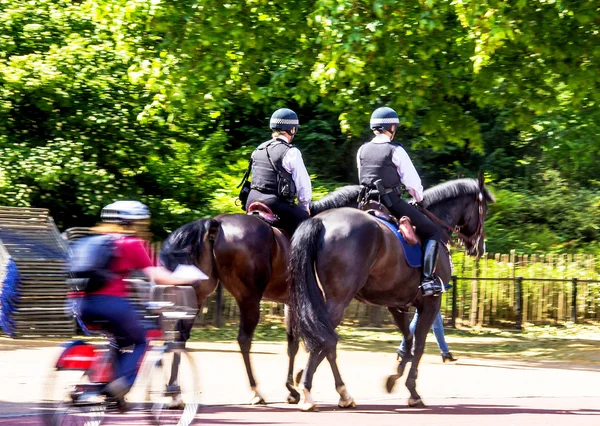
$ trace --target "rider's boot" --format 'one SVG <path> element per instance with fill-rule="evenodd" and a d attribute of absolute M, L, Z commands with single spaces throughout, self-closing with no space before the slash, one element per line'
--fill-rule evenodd
<path fill-rule="evenodd" d="M 423 263 L 423 279 L 421 285 L 421 289 L 424 296 L 435 296 L 440 294 L 444 291 L 442 284 L 434 275 L 434 271 L 437 260 L 439 243 L 434 240 L 428 240 L 425 247 Z"/>

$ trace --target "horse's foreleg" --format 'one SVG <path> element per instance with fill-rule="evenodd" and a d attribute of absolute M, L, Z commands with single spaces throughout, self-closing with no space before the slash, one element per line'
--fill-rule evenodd
<path fill-rule="evenodd" d="M 430 296 L 425 299 L 423 308 L 419 312 L 415 332 L 415 336 L 414 353 L 411 365 L 406 382 L 406 386 L 411 395 L 408 401 L 408 405 L 412 407 L 423 407 L 424 404 L 416 390 L 416 382 L 418 375 L 418 366 L 424 351 L 427 334 L 431 328 L 434 319 L 439 311 L 440 303 L 439 297 L 434 298 Z"/>
<path fill-rule="evenodd" d="M 285 318 L 289 361 L 288 368 L 288 373 L 286 382 L 286 386 L 290 393 L 287 397 L 287 402 L 291 404 L 297 404 L 300 400 L 300 395 L 294 386 L 294 364 L 295 358 L 299 349 L 299 341 L 298 337 L 294 331 L 291 316 L 289 313 L 289 309 L 288 305 L 285 305 Z"/>
<path fill-rule="evenodd" d="M 179 384 L 179 370 L 181 359 L 181 353 L 175 351 L 173 354 L 173 360 L 172 360 L 170 376 L 167 385 L 167 391 L 172 395 L 171 399 L 168 403 L 168 407 L 172 409 L 180 409 L 185 405 L 181 395 L 181 390 Z M 190 320 L 178 320 L 176 327 L 178 334 L 175 340 L 184 346 L 189 338 L 194 323 L 194 319 Z"/>
<path fill-rule="evenodd" d="M 301 380 L 301 398 L 299 404 L 300 411 L 316 411 L 318 410 L 317 406 L 312 397 L 310 392 L 312 387 L 312 380 L 317 368 L 324 358 L 326 353 L 322 350 L 314 351 L 309 354 L 309 358 Z"/>
<path fill-rule="evenodd" d="M 410 332 L 407 312 L 400 311 L 399 309 L 390 307 L 388 309 L 392 315 L 396 324 L 403 335 L 404 342 L 405 346 L 404 347 L 409 349 L 404 351 L 404 354 L 398 365 L 396 374 L 391 375 L 387 378 L 385 386 L 388 393 L 391 393 L 397 380 L 403 375 L 406 365 L 412 358 L 413 337 Z"/>
<path fill-rule="evenodd" d="M 243 358 L 247 373 L 252 393 L 250 403 L 254 405 L 265 404 L 265 401 L 257 390 L 257 385 L 252 370 L 250 358 L 250 352 L 253 335 L 259 320 L 260 312 L 260 308 L 259 301 L 244 301 L 238 303 L 240 310 L 240 325 L 238 335 L 238 341 L 241 353 Z"/>

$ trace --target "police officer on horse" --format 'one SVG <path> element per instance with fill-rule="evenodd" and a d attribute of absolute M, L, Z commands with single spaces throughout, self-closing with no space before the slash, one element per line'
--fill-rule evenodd
<path fill-rule="evenodd" d="M 289 233 L 290 238 L 300 222 L 310 217 L 309 205 L 312 197 L 311 182 L 300 152 L 292 143 L 294 137 L 298 129 L 299 123 L 297 114 L 290 109 L 282 108 L 274 112 L 270 120 L 270 128 L 272 132 L 272 139 L 263 143 L 251 154 L 251 166 L 252 180 L 246 204 L 246 210 L 254 201 L 260 201 L 268 206 L 280 219 L 279 226 Z M 295 204 L 296 195 L 299 203 Z"/>
<path fill-rule="evenodd" d="M 386 107 L 380 107 L 373 112 L 370 121 L 370 126 L 376 136 L 370 141 L 360 147 L 357 154 L 357 161 L 360 184 L 364 187 L 367 199 L 380 199 L 393 215 L 399 219 L 403 216 L 409 217 L 424 245 L 422 291 L 424 296 L 438 295 L 443 291 L 442 284 L 435 278 L 434 273 L 441 233 L 436 225 L 414 206 L 404 201 L 401 197 L 401 184 L 404 185 L 417 204 L 423 200 L 423 189 L 421 180 L 411 160 L 401 144 L 392 142 L 399 124 L 398 114 L 393 109 Z"/>

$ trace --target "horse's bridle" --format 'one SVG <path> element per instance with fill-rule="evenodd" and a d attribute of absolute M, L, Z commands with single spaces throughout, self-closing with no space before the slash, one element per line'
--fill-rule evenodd
<path fill-rule="evenodd" d="M 480 191 L 477 196 L 476 203 L 471 211 L 469 216 L 462 225 L 451 226 L 428 210 L 424 207 L 420 207 L 420 210 L 430 219 L 442 227 L 443 231 L 447 233 L 448 241 L 452 241 L 452 233 L 456 234 L 457 238 L 465 244 L 469 244 L 473 247 L 477 247 L 481 239 L 484 235 L 483 230 L 484 217 L 483 204 L 483 193 Z M 468 225 L 471 221 L 475 213 L 475 209 L 478 209 L 478 221 L 476 230 L 472 235 L 468 236 L 461 232 L 461 229 Z"/>

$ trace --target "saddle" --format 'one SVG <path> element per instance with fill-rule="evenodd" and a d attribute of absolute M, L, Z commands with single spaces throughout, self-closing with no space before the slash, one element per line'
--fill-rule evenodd
<path fill-rule="evenodd" d="M 255 201 L 249 205 L 247 211 L 247 215 L 255 216 L 272 226 L 275 226 L 280 219 L 277 215 L 273 213 L 269 207 L 263 203 L 259 201 Z"/>
<path fill-rule="evenodd" d="M 403 216 L 398 221 L 383 204 L 377 201 L 372 200 L 360 204 L 359 209 L 375 217 L 392 224 L 399 230 L 407 244 L 412 246 L 420 243 L 420 240 L 416 234 L 415 229 L 409 217 Z"/>

